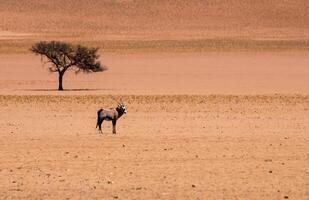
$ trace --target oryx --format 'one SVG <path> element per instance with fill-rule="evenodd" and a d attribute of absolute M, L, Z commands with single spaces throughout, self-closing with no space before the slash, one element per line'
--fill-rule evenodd
<path fill-rule="evenodd" d="M 123 102 L 122 101 L 120 102 L 117 101 L 118 105 L 116 108 L 112 108 L 108 109 L 102 108 L 101 109 L 97 111 L 97 123 L 96 128 L 99 127 L 100 134 L 101 133 L 103 133 L 101 127 L 104 120 L 108 121 L 112 121 L 113 127 L 113 134 L 116 134 L 116 124 L 118 119 L 124 114 L 126 114 L 126 108 Z"/>

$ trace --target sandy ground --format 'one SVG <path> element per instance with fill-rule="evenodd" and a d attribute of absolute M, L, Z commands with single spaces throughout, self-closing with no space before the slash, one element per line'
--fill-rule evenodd
<path fill-rule="evenodd" d="M 121 55 L 110 54 L 102 55 L 101 60 L 108 67 L 108 71 L 100 73 L 84 74 L 66 73 L 64 79 L 64 88 L 68 90 L 63 94 L 180 94 L 273 94 L 277 93 L 284 94 L 309 94 L 309 60 L 308 53 L 241 53 L 183 53 L 175 54 L 171 53 L 163 54 L 143 54 Z M 57 74 L 48 72 L 48 64 L 44 68 L 39 56 L 27 55 L 2 55 L 0 58 L 0 94 L 59 94 L 55 90 L 58 85 L 58 78 Z"/>
<path fill-rule="evenodd" d="M 0 195 L 2 199 L 212 199 L 308 199 L 309 195 L 309 151 L 308 142 L 309 118 L 309 96 L 303 96 L 150 96 L 115 96 L 125 100 L 128 106 L 128 114 L 118 120 L 117 135 L 112 135 L 111 123 L 104 123 L 104 135 L 99 135 L 95 128 L 97 109 L 115 104 L 110 96 L 35 96 L 0 96 L 0 127 Z"/>

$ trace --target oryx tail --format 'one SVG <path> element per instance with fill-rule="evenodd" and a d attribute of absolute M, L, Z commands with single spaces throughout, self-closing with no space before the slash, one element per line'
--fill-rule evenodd
<path fill-rule="evenodd" d="M 100 113 L 104 110 L 102 109 L 101 109 L 97 111 L 97 121 L 96 128 L 99 126 L 100 122 Z"/>

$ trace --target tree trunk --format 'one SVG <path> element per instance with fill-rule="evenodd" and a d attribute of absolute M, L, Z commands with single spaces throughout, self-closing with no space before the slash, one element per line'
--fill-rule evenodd
<path fill-rule="evenodd" d="M 59 73 L 59 84 L 58 89 L 59 91 L 63 91 L 63 84 L 62 86 L 63 78 L 63 73 Z"/>

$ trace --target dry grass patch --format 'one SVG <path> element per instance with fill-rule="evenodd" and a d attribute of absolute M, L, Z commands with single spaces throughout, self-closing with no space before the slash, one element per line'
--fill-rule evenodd
<path fill-rule="evenodd" d="M 23 96 L 13 95 L 0 95 L 0 105 L 18 104 L 21 105 L 28 104 L 61 105 L 77 105 L 83 107 L 96 107 L 113 105 L 117 104 L 114 99 L 123 99 L 130 109 L 130 107 L 134 109 L 138 108 L 151 111 L 152 110 L 173 111 L 177 111 L 191 108 L 198 111 L 199 106 L 207 106 L 199 109 L 202 110 L 209 109 L 209 105 L 229 104 L 233 105 L 248 104 L 265 105 L 269 104 L 286 105 L 298 105 L 302 104 L 305 105 L 309 104 L 309 96 L 305 95 L 257 95 L 253 96 L 219 95 L 210 95 L 206 96 L 198 95 L 115 95 L 62 95 L 58 96 L 54 95 L 27 95 Z M 141 105 L 145 105 L 144 109 Z"/>
<path fill-rule="evenodd" d="M 88 46 L 99 47 L 101 52 L 122 53 L 144 53 L 177 52 L 224 52 L 233 51 L 250 52 L 285 51 L 309 51 L 309 41 L 291 40 L 257 40 L 213 39 L 195 39 L 173 40 L 109 40 L 95 41 L 97 40 L 89 41 L 78 38 L 66 38 L 62 36 L 60 37 L 48 37 L 44 39 L 18 40 L 2 40 L 0 46 L 0 54 L 29 53 L 29 49 L 33 43 L 39 40 L 55 40 L 68 41 L 77 44 L 83 44 Z"/>

